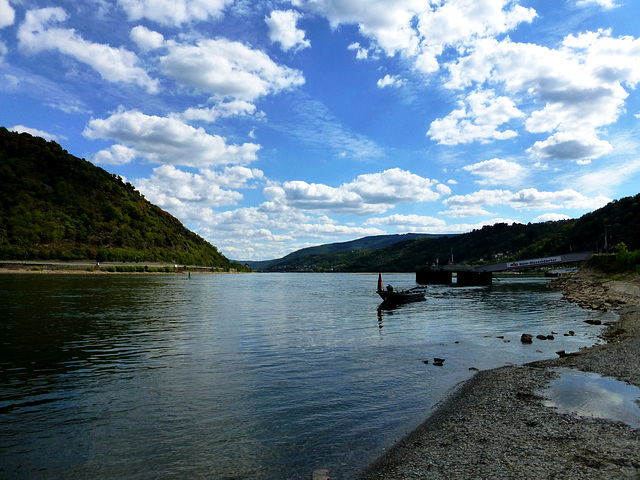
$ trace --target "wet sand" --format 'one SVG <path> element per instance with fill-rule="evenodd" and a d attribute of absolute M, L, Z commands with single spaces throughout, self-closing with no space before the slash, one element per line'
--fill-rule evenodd
<path fill-rule="evenodd" d="M 619 314 L 619 321 L 607 328 L 603 335 L 607 342 L 566 356 L 516 367 L 506 367 L 480 372 L 463 384 L 421 425 L 358 476 L 358 480 L 420 479 L 567 479 L 640 478 L 640 431 L 622 423 L 559 413 L 557 409 L 546 407 L 540 392 L 558 375 L 555 370 L 559 367 L 570 368 L 614 378 L 640 387 L 640 277 L 636 275 L 612 280 L 600 277 L 594 272 L 583 270 L 576 274 L 553 283 L 556 288 L 562 288 L 568 301 L 576 301 L 586 308 L 613 309 Z"/>

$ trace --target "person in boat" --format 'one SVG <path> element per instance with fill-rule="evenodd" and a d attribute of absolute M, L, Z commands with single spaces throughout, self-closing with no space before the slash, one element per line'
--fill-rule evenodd
<path fill-rule="evenodd" d="M 389 292 L 393 292 L 393 287 L 389 284 L 388 286 L 387 284 L 386 290 Z"/>

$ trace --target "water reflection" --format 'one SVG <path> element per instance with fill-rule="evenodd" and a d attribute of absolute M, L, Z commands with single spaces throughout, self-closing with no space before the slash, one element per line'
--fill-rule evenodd
<path fill-rule="evenodd" d="M 539 392 L 547 399 L 543 402 L 546 406 L 557 409 L 561 413 L 566 413 L 581 417 L 599 418 L 623 422 L 635 428 L 640 428 L 640 388 L 615 379 L 573 369 L 564 368 L 554 370 L 561 375 L 549 383 L 548 387 Z"/>
<path fill-rule="evenodd" d="M 469 367 L 487 368 L 555 356 L 556 349 L 572 351 L 592 342 L 599 329 L 581 321 L 603 313 L 584 311 L 546 290 L 543 282 L 501 282 L 500 287 L 429 287 L 427 301 L 382 308 L 375 290 L 376 275 L 258 274 L 250 275 L 142 276 L 16 276 L 0 276 L 0 332 L 2 343 L 0 365 L 0 478 L 254 478 L 258 479 L 310 478 L 313 470 L 329 468 L 331 478 L 347 478 L 418 423 L 447 390 L 471 375 Z M 499 335 L 517 340 L 523 331 L 545 332 L 551 329 L 576 330 L 576 337 L 563 337 L 530 349 L 517 341 L 505 344 Z M 389 275 L 392 284 L 410 285 L 414 275 Z M 446 358 L 445 369 L 425 365 L 424 358 Z"/>
<path fill-rule="evenodd" d="M 378 326 L 380 330 L 384 327 L 384 319 L 386 318 L 390 319 L 394 316 L 402 316 L 404 310 L 409 311 L 415 312 L 414 305 L 416 303 L 420 303 L 424 304 L 424 301 L 420 302 L 406 303 L 391 303 L 383 301 L 376 309 L 377 313 L 377 318 Z"/>

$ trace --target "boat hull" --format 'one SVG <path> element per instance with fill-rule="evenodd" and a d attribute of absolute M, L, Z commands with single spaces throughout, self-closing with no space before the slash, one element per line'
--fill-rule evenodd
<path fill-rule="evenodd" d="M 405 292 L 387 291 L 383 290 L 377 292 L 383 300 L 384 303 L 391 304 L 397 304 L 406 303 L 425 300 L 425 293 L 421 291 L 422 292 Z"/>

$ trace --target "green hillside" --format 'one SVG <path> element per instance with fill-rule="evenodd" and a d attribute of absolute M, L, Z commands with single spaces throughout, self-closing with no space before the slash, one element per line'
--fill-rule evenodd
<path fill-rule="evenodd" d="M 281 258 L 272 260 L 260 261 L 253 261 L 241 262 L 247 264 L 253 269 L 265 271 L 268 270 L 281 270 L 285 269 L 290 265 L 294 265 L 298 266 L 307 259 L 321 257 L 325 255 L 347 252 L 365 250 L 379 249 L 395 243 L 424 238 L 432 238 L 449 237 L 454 235 L 409 233 L 405 234 L 383 235 L 365 237 L 351 241 L 334 243 L 305 248 L 291 253 Z"/>
<path fill-rule="evenodd" d="M 326 254 L 320 253 L 273 264 L 266 271 L 326 271 L 349 272 L 384 271 L 411 272 L 422 266 L 448 263 L 452 254 L 456 264 L 479 264 L 556 255 L 572 252 L 604 251 L 605 224 L 607 232 L 609 251 L 613 251 L 615 244 L 623 243 L 631 250 L 640 250 L 640 195 L 612 202 L 599 210 L 589 213 L 578 219 L 534 224 L 498 224 L 460 235 L 446 237 L 414 239 L 395 243 L 382 248 L 352 250 Z"/>
<path fill-rule="evenodd" d="M 246 268 L 232 263 L 201 237 L 185 228 L 176 218 L 149 202 L 130 184 L 85 160 L 72 156 L 59 145 L 25 133 L 17 135 L 0 126 L 0 260 L 88 260 L 122 262 L 165 262 L 216 267 L 223 269 L 233 268 L 246 270 Z"/>

